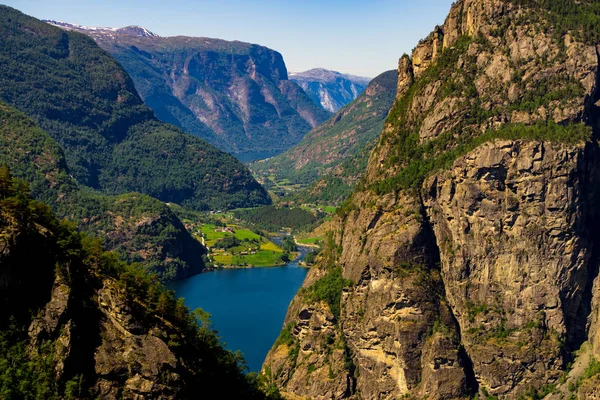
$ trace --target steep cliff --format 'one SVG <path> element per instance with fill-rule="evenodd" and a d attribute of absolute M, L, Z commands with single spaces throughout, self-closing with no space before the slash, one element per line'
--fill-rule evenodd
<path fill-rule="evenodd" d="M 304 134 L 325 120 L 330 114 L 312 101 L 298 85 L 288 79 L 287 69 L 280 53 L 262 46 L 235 41 L 231 42 L 218 39 L 186 37 L 162 37 L 138 34 L 139 30 L 120 29 L 116 30 L 86 29 L 75 25 L 59 23 L 62 28 L 79 31 L 94 38 L 99 45 L 113 55 L 131 76 L 142 99 L 149 105 L 160 120 L 178 126 L 188 133 L 199 136 L 225 151 L 240 155 L 253 152 L 280 152 L 300 141 Z"/>
<path fill-rule="evenodd" d="M 231 398 L 264 399 L 268 397 L 259 390 L 256 382 L 244 375 L 240 357 L 224 349 L 203 312 L 192 313 L 154 278 L 133 265 L 124 264 L 113 254 L 103 252 L 100 242 L 81 235 L 70 224 L 57 220 L 48 207 L 27 197 L 26 185 L 11 178 L 6 167 L 0 167 L 0 305 L 0 397 L 4 399 L 177 399 L 197 398 L 200 393 L 209 398 Z"/>
<path fill-rule="evenodd" d="M 598 278 L 598 204 L 600 101 L 597 22 L 600 18 L 597 2 L 473 0 L 456 1 L 444 23 L 418 44 L 411 55 L 400 58 L 396 99 L 379 141 L 370 157 L 364 181 L 338 213 L 324 253 L 289 309 L 284 331 L 265 361 L 263 373 L 290 396 L 305 396 L 316 399 L 343 398 L 367 399 L 412 397 L 443 399 L 477 396 L 481 398 L 540 398 L 562 394 L 587 399 L 598 395 Z M 582 364 L 584 352 L 589 362 L 569 372 L 570 361 Z"/>
<path fill-rule="evenodd" d="M 268 184 L 269 179 L 286 180 L 293 184 L 307 185 L 308 189 L 297 195 L 304 201 L 337 204 L 342 202 L 352 191 L 360 179 L 366 168 L 369 152 L 375 145 L 383 127 L 385 119 L 393 103 L 397 85 L 397 71 L 388 71 L 373 79 L 357 99 L 344 107 L 328 120 L 305 135 L 302 141 L 281 155 L 254 163 L 250 167 L 264 184 Z"/>
<path fill-rule="evenodd" d="M 321 105 L 326 110 L 335 113 L 343 107 L 357 98 L 367 86 L 371 80 L 371 78 L 350 75 L 320 68 L 300 72 L 290 73 L 290 79 L 298 84 L 316 103 Z"/>

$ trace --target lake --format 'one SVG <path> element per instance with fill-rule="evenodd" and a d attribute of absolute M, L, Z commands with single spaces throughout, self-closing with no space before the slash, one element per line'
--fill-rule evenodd
<path fill-rule="evenodd" d="M 185 298 L 185 304 L 192 309 L 200 307 L 212 315 L 212 327 L 218 331 L 227 348 L 233 351 L 240 350 L 244 355 L 250 371 L 260 371 L 263 362 L 269 350 L 280 333 L 289 304 L 302 284 L 308 270 L 297 265 L 307 251 L 302 249 L 300 258 L 282 267 L 251 268 L 245 269 L 225 269 L 207 272 L 169 284 L 169 288 L 175 291 L 177 296 Z"/>

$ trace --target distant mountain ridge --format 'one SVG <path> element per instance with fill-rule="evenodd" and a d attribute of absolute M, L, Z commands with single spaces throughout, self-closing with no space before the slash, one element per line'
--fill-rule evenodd
<path fill-rule="evenodd" d="M 175 127 L 158 121 L 136 92 L 132 79 L 117 61 L 87 36 L 71 30 L 63 30 L 27 16 L 11 8 L 2 6 L 0 10 L 0 79 L 0 99 L 30 117 L 63 148 L 70 174 L 81 184 L 111 195 L 135 191 L 149 195 L 165 202 L 173 202 L 196 209 L 220 209 L 269 203 L 268 195 L 252 177 L 247 169 L 232 156 L 222 152 L 202 139 L 185 134 Z"/>
<path fill-rule="evenodd" d="M 142 37 L 160 37 L 159 35 L 154 33 L 143 27 L 135 25 L 132 25 L 120 28 L 100 27 L 91 27 L 53 20 L 43 20 L 43 22 L 62 28 L 70 30 L 78 31 L 93 32 L 98 35 L 124 34 Z"/>
<path fill-rule="evenodd" d="M 259 152 L 281 152 L 298 143 L 307 132 L 327 119 L 331 115 L 313 101 L 297 84 L 289 80 L 286 66 L 280 53 L 262 46 L 236 41 L 227 41 L 219 39 L 180 36 L 164 37 L 146 33 L 148 29 L 136 27 L 118 28 L 88 28 L 66 23 L 54 23 L 59 27 L 80 32 L 92 37 L 101 47 L 113 55 L 131 76 L 141 97 L 160 120 L 176 125 L 192 135 L 201 137 L 225 151 L 238 155 Z"/>
<path fill-rule="evenodd" d="M 392 70 L 383 73 L 373 79 L 357 99 L 344 107 L 327 121 L 311 131 L 295 146 L 281 155 L 251 164 L 251 168 L 267 185 L 271 178 L 287 180 L 292 184 L 309 185 L 308 189 L 297 194 L 299 199 L 304 201 L 331 204 L 340 204 L 351 192 L 366 169 L 369 154 L 381 132 L 386 117 L 393 103 L 397 85 L 397 71 Z"/>
<path fill-rule="evenodd" d="M 318 104 L 328 111 L 335 113 L 347 104 L 356 99 L 368 85 L 372 78 L 351 75 L 325 69 L 321 68 L 317 68 L 306 71 L 290 73 L 290 79 L 300 85 L 309 96 Z"/>

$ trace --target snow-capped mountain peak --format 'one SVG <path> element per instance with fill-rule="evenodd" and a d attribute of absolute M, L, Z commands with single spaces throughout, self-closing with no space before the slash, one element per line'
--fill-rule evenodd
<path fill-rule="evenodd" d="M 83 32 L 94 35 L 111 34 L 123 34 L 142 37 L 158 37 L 160 36 L 143 27 L 133 25 L 120 28 L 102 27 L 91 27 L 52 20 L 43 20 L 47 23 L 64 29 Z"/>

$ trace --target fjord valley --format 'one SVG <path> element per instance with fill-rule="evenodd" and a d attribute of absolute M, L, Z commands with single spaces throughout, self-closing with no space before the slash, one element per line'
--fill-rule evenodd
<path fill-rule="evenodd" d="M 269 204 L 269 196 L 239 161 L 202 140 L 157 120 L 137 95 L 131 78 L 112 57 L 85 35 L 56 28 L 5 6 L 0 6 L 0 63 L 3 72 L 0 99 L 0 296 L 3 303 L 0 321 L 0 399 L 194 398 L 201 392 L 210 398 L 278 398 L 276 389 L 270 389 L 255 376 L 248 376 L 242 356 L 228 351 L 210 324 L 210 315 L 199 309 L 193 312 L 159 281 L 178 279 L 213 268 L 206 248 L 192 236 L 180 218 L 198 214 L 200 210 Z"/>
<path fill-rule="evenodd" d="M 326 205 L 339 205 L 347 198 L 359 181 L 366 168 L 369 154 L 383 128 L 385 119 L 394 101 L 397 84 L 397 71 L 388 71 L 373 79 L 355 100 L 341 109 L 328 120 L 305 135 L 302 141 L 281 155 L 253 163 L 250 167 L 263 185 L 284 196 L 283 200 L 291 200 L 298 203 L 316 203 Z"/>
<path fill-rule="evenodd" d="M 187 36 L 162 36 L 139 26 L 96 28 L 30 17 L 12 8 L 0 5 L 0 342 L 0 399 L 8 399 L 453 399 L 578 400 L 600 398 L 600 291 L 599 262 L 600 2 L 596 0 L 456 0 L 425 37 L 403 45 L 422 21 L 407 21 L 413 9 L 432 19 L 440 4 L 403 10 L 385 2 L 361 6 L 360 2 L 294 6 L 273 3 L 268 10 L 245 2 L 207 2 L 200 10 L 207 15 L 222 7 L 227 19 L 202 20 L 200 33 L 225 24 L 244 40 L 263 30 L 291 54 L 247 42 Z M 331 58 L 354 60 L 339 71 L 364 71 L 364 59 L 377 59 L 374 48 L 390 39 L 398 68 L 369 79 L 333 72 L 297 57 L 304 42 L 343 37 L 326 51 Z M 176 1 L 167 8 L 158 3 L 146 4 L 132 24 L 146 15 L 170 17 L 183 5 Z M 403 37 L 382 34 L 383 22 L 402 26 Z M 308 29 L 294 30 L 313 9 Z M 306 46 L 314 64 L 322 51 Z M 122 4 L 111 3 L 110 14 L 124 9 Z M 188 7 L 185 14 L 197 17 L 199 11 Z M 189 20 L 180 14 L 177 30 Z"/>
<path fill-rule="evenodd" d="M 48 21 L 68 30 L 81 32 L 94 38 L 99 45 L 113 55 L 130 75 L 140 96 L 160 120 L 176 125 L 188 133 L 198 136 L 223 150 L 241 157 L 249 153 L 275 154 L 285 150 L 300 141 L 304 134 L 327 119 L 331 114 L 312 101 L 300 87 L 288 78 L 288 73 L 282 56 L 277 52 L 262 46 L 237 41 L 231 42 L 213 38 L 161 37 L 142 28 L 103 29 L 87 28 L 71 24 Z"/>
<path fill-rule="evenodd" d="M 159 283 L 193 275 L 215 267 L 214 258 L 188 227 L 189 218 L 204 217 L 203 211 L 271 204 L 271 199 L 242 163 L 207 142 L 158 120 L 137 94 L 133 81 L 119 63 L 86 35 L 54 27 L 5 6 L 0 6 L 0 65 L 3 71 L 0 95 L 0 163 L 1 297 L 4 305 L 0 325 L 1 399 L 123 398 L 195 398 L 200 391 L 210 398 L 278 398 L 277 389 L 248 373 L 241 355 L 230 352 L 211 326 L 209 314 L 199 309 L 193 312 Z M 286 298 L 284 308 L 303 278 L 298 273 L 295 284 L 270 301 Z M 286 255 L 279 247 L 267 241 L 270 253 Z M 60 221 L 55 214 L 70 221 Z"/>

